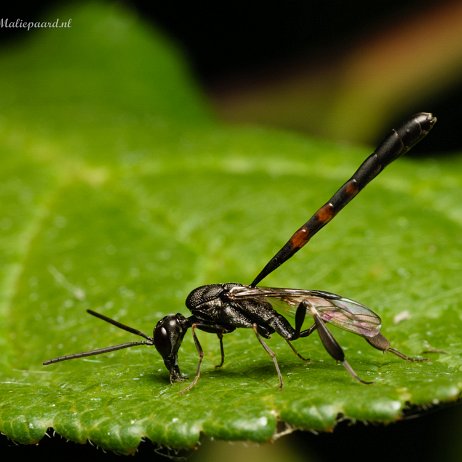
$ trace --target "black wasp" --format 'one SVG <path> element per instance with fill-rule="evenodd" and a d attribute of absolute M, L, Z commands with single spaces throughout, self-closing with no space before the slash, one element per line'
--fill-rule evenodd
<path fill-rule="evenodd" d="M 316 330 L 327 352 L 337 361 L 341 363 L 354 379 L 362 383 L 370 383 L 361 379 L 346 360 L 344 352 L 327 327 L 328 323 L 361 336 L 374 348 L 392 353 L 403 359 L 412 361 L 420 359 L 410 357 L 391 347 L 389 341 L 380 333 L 381 319 L 376 313 L 358 302 L 325 291 L 281 288 L 256 287 L 261 281 L 298 251 L 375 177 L 390 163 L 410 149 L 427 135 L 437 121 L 431 113 L 418 113 L 390 133 L 344 185 L 305 223 L 293 235 L 265 266 L 250 285 L 234 283 L 212 284 L 196 288 L 187 296 L 186 305 L 193 315 L 186 317 L 180 313 L 166 316 L 158 322 L 151 337 L 138 330 L 88 309 L 88 313 L 131 333 L 143 337 L 145 341 L 134 341 L 90 351 L 62 356 L 44 362 L 45 365 L 61 361 L 95 355 L 138 345 L 154 345 L 160 354 L 169 373 L 171 383 L 183 380 L 178 363 L 178 352 L 186 332 L 190 328 L 199 357 L 195 377 L 185 390 L 191 389 L 198 382 L 203 356 L 203 350 L 196 334 L 197 329 L 217 335 L 220 344 L 221 360 L 219 367 L 224 363 L 223 336 L 239 328 L 252 328 L 259 342 L 272 359 L 279 379 L 279 386 L 283 387 L 283 380 L 276 356 L 264 340 L 276 333 L 285 339 L 294 352 L 303 359 L 292 344 L 293 340 L 308 336 Z M 276 310 L 278 304 L 289 305 L 295 312 L 295 328 L 290 324 L 287 319 Z M 307 314 L 315 320 L 309 329 L 301 330 Z"/>

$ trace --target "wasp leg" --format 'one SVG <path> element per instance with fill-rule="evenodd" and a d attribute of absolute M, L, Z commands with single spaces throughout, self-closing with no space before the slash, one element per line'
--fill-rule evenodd
<path fill-rule="evenodd" d="M 317 325 L 315 324 L 313 324 L 310 328 L 305 330 L 301 332 L 300 331 L 299 337 L 307 337 L 317 329 Z"/>
<path fill-rule="evenodd" d="M 280 371 L 279 365 L 275 354 L 271 349 L 264 341 L 258 331 L 258 327 L 257 324 L 253 324 L 252 327 L 258 340 L 262 346 L 271 358 L 272 360 L 278 376 L 279 382 L 279 388 L 283 389 L 283 380 L 282 375 Z"/>
<path fill-rule="evenodd" d="M 417 362 L 418 361 L 427 361 L 427 358 L 413 357 L 407 355 L 401 352 L 390 346 L 389 341 L 380 333 L 373 337 L 364 337 L 369 344 L 380 351 L 387 352 L 387 351 L 392 353 L 404 360 Z"/>
<path fill-rule="evenodd" d="M 214 368 L 219 368 L 223 366 L 225 357 L 224 354 L 223 337 L 223 333 L 221 332 L 217 332 L 217 335 L 219 340 L 220 346 L 221 360 L 219 364 L 214 366 L 216 367 Z"/>
<path fill-rule="evenodd" d="M 317 329 L 316 324 L 313 324 L 310 328 L 300 332 L 301 325 L 303 322 L 303 318 L 300 325 L 297 324 L 297 314 L 296 315 L 296 326 L 294 338 L 290 340 L 286 339 L 287 342 L 294 353 L 301 359 L 306 362 L 311 360 L 310 359 L 303 356 L 297 351 L 291 342 L 293 340 L 303 337 L 308 337 L 313 332 Z M 297 308 L 297 313 L 298 313 L 299 310 Z M 305 310 L 306 312 L 306 307 Z"/>
<path fill-rule="evenodd" d="M 303 324 L 306 317 L 307 310 L 312 304 L 303 300 L 298 306 L 296 310 L 295 317 L 295 331 L 293 336 L 291 340 L 294 340 L 303 337 L 308 337 L 317 327 L 315 322 L 310 328 L 303 331 L 301 329 Z"/>
<path fill-rule="evenodd" d="M 305 319 L 307 310 L 308 307 L 306 302 L 302 301 L 298 306 L 296 310 L 295 317 L 295 328 L 294 339 L 299 338 L 301 335 L 301 329 Z M 308 336 L 309 334 L 305 335 L 303 336 Z"/>
<path fill-rule="evenodd" d="M 305 302 L 301 302 L 298 306 L 295 315 L 295 329 L 293 334 L 290 339 L 286 338 L 288 344 L 292 350 L 301 360 L 305 361 L 309 361 L 309 358 L 306 358 L 299 353 L 292 344 L 291 341 L 295 340 L 301 337 L 306 337 L 312 333 L 316 327 L 314 324 L 311 328 L 301 332 L 301 329 L 305 319 L 307 310 L 307 305 Z"/>
<path fill-rule="evenodd" d="M 316 327 L 321 340 L 327 352 L 337 361 L 341 362 L 345 368 L 353 378 L 361 383 L 366 384 L 370 384 L 374 382 L 365 381 L 359 377 L 350 365 L 345 358 L 344 351 L 327 328 L 322 320 L 319 315 L 314 313 L 313 315 L 314 317 Z"/>
<path fill-rule="evenodd" d="M 195 376 L 191 383 L 180 392 L 180 393 L 184 393 L 190 391 L 197 383 L 200 377 L 200 370 L 203 359 L 204 353 L 195 331 L 195 329 L 199 327 L 198 323 L 194 323 L 191 327 L 192 334 L 195 345 L 199 356 L 199 360 L 197 365 L 196 372 Z"/>
<path fill-rule="evenodd" d="M 310 359 L 305 357 L 298 352 L 298 351 L 293 345 L 290 340 L 286 339 L 286 343 L 287 342 L 289 346 L 297 357 L 298 357 L 302 360 L 309 363 Z"/>
<path fill-rule="evenodd" d="M 200 377 L 200 372 L 201 366 L 203 359 L 204 353 L 195 331 L 197 329 L 203 330 L 203 331 L 211 333 L 216 333 L 218 337 L 220 342 L 221 360 L 220 364 L 215 367 L 221 367 L 224 362 L 224 356 L 223 337 L 224 333 L 233 332 L 231 331 L 235 329 L 225 330 L 219 326 L 197 323 L 193 323 L 191 326 L 191 330 L 194 342 L 199 356 L 199 360 L 197 365 L 196 372 L 195 376 L 191 383 L 184 389 L 180 392 L 182 393 L 186 392 L 192 389 L 197 383 Z"/>
<path fill-rule="evenodd" d="M 287 342 L 292 350 L 298 357 L 304 361 L 309 361 L 309 358 L 306 358 L 299 353 L 292 344 L 291 341 L 295 340 L 302 337 L 308 337 L 317 327 L 315 323 L 308 329 L 301 331 L 302 326 L 304 322 L 306 315 L 307 309 L 309 305 L 305 302 L 301 302 L 298 306 L 295 315 L 295 328 L 294 333 L 291 339 L 286 339 Z"/>

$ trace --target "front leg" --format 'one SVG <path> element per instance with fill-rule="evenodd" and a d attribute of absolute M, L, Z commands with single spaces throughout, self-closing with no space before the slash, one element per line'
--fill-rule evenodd
<path fill-rule="evenodd" d="M 204 354 L 200 343 L 195 332 L 195 328 L 200 328 L 200 324 L 194 323 L 193 323 L 191 327 L 192 334 L 195 345 L 199 356 L 199 360 L 197 365 L 195 377 L 191 383 L 180 392 L 184 393 L 192 389 L 197 383 L 199 379 L 200 375 L 200 370 Z"/>
<path fill-rule="evenodd" d="M 180 392 L 184 393 L 192 389 L 197 383 L 200 377 L 200 372 L 201 366 L 203 359 L 204 353 L 198 338 L 195 332 L 196 328 L 210 333 L 216 333 L 220 341 L 221 359 L 220 368 L 224 362 L 224 351 L 223 344 L 222 340 L 224 333 L 228 333 L 235 329 L 226 329 L 218 325 L 213 325 L 198 323 L 196 322 L 191 325 L 191 330 L 193 338 L 199 358 L 198 364 L 197 365 L 195 377 L 189 385 Z"/>

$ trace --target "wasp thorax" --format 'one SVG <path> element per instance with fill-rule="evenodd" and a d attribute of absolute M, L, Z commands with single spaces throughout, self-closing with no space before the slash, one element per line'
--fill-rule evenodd
<path fill-rule="evenodd" d="M 226 283 L 222 284 L 213 284 L 201 286 L 193 290 L 188 296 L 185 303 L 189 310 L 193 310 L 203 304 L 205 304 L 213 300 L 218 299 L 227 300 L 226 294 L 228 293 L 230 289 L 237 286 L 241 287 L 243 284 L 233 283 Z"/>

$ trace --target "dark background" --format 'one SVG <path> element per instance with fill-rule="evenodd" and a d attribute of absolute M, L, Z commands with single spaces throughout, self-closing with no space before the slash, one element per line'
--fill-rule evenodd
<path fill-rule="evenodd" d="M 143 17 L 171 37 L 185 54 L 194 75 L 219 117 L 235 122 L 266 124 L 264 117 L 242 111 L 238 103 L 236 114 L 229 111 L 234 100 L 244 95 L 250 99 L 263 88 L 270 102 L 272 91 L 282 81 L 290 82 L 293 77 L 310 75 L 320 67 L 335 76 L 336 64 L 380 31 L 392 34 L 394 24 L 401 28 L 427 9 L 447 7 L 452 2 L 424 0 L 326 1 L 299 1 L 277 3 L 225 1 L 210 4 L 195 2 L 159 2 L 135 1 L 130 3 Z M 456 436 L 462 420 L 462 413 L 458 406 L 429 410 L 414 410 L 409 418 L 385 427 L 342 422 L 332 434 L 293 433 L 276 443 L 275 448 L 282 444 L 290 446 L 299 456 L 299 460 L 329 461 L 336 460 L 413 461 L 456 461 L 461 454 Z M 460 123 L 462 114 L 462 78 L 453 78 L 438 89 L 397 107 L 388 117 L 391 122 L 400 120 L 406 114 L 423 110 L 435 113 L 439 120 L 430 137 L 419 145 L 419 152 L 429 155 L 448 155 L 462 147 Z M 67 442 L 58 437 L 46 438 L 37 446 L 17 446 L 2 437 L 0 441 L 0 454 L 3 460 L 18 458 L 56 460 L 91 457 L 109 461 L 120 459 L 112 454 L 106 454 L 89 445 L 82 446 Z M 17 2 L 0 6 L 0 17 L 26 20 L 43 19 L 50 7 L 64 2 L 42 2 L 35 4 Z M 320 125 L 312 131 L 308 121 L 300 120 L 291 123 L 272 117 L 270 124 L 285 129 L 339 138 Z M 0 47 L 25 39 L 30 32 L 12 29 L 0 29 Z M 150 443 L 142 443 L 137 460 L 155 460 L 159 457 Z M 376 133 L 366 133 L 361 141 L 368 142 L 377 137 Z M 201 461 L 200 451 L 193 456 Z M 205 450 L 212 448 L 205 444 Z"/>
<path fill-rule="evenodd" d="M 436 76 L 432 91 L 415 96 L 403 96 L 388 113 L 380 130 L 376 129 L 356 135 L 343 132 L 339 135 L 331 132 L 328 121 L 323 124 L 332 104 L 330 93 L 335 94 L 342 83 L 345 62 L 372 43 L 382 44 L 402 37 L 404 46 L 409 40 L 405 29 L 420 21 L 423 36 L 428 22 L 428 34 L 444 34 L 444 19 L 434 19 L 441 22 L 434 30 L 431 19 L 445 9 L 450 18 L 452 5 L 460 4 L 459 0 L 376 0 L 367 2 L 356 0 L 297 0 L 287 2 L 181 2 L 119 1 L 138 11 L 143 18 L 165 32 L 185 55 L 195 77 L 210 100 L 218 115 L 233 122 L 249 122 L 276 126 L 336 139 L 374 144 L 390 129 L 414 112 L 433 112 L 439 119 L 437 130 L 419 146 L 419 153 L 452 152 L 462 147 L 459 124 L 462 117 L 462 57 L 455 54 L 457 64 L 442 70 L 442 77 Z M 38 2 L 31 4 L 20 1 L 0 6 L 2 18 L 32 20 L 49 19 L 47 13 L 54 5 L 63 5 L 63 1 Z M 292 82 L 301 86 L 300 98 L 295 97 L 297 107 L 291 108 L 292 101 L 284 108 L 285 115 L 277 115 L 277 109 L 272 109 L 273 95 L 283 86 L 285 92 Z M 325 104 L 319 103 L 310 112 L 310 87 L 317 72 L 319 81 L 332 80 L 332 92 L 326 91 Z M 0 29 L 0 46 L 19 40 L 34 32 L 15 29 Z M 460 18 L 460 42 L 455 39 L 440 46 L 460 50 L 462 46 L 462 18 Z M 441 66 L 433 55 L 439 51 L 428 51 L 429 68 Z M 427 78 L 428 67 L 414 77 L 416 87 Z M 385 86 L 390 77 L 378 74 L 371 83 Z M 418 68 L 422 58 L 413 63 L 410 53 L 408 66 Z M 297 105 L 307 105 L 307 112 L 297 115 L 301 110 Z M 260 109 L 247 108 L 254 100 Z M 390 50 L 390 54 L 399 54 L 399 42 L 397 48 Z M 399 76 L 399 68 L 389 72 Z M 361 119 L 361 110 L 353 116 Z M 462 15 L 455 7 L 454 14 Z M 375 103 L 367 107 L 373 111 Z M 267 106 L 261 101 L 267 99 Z"/>

